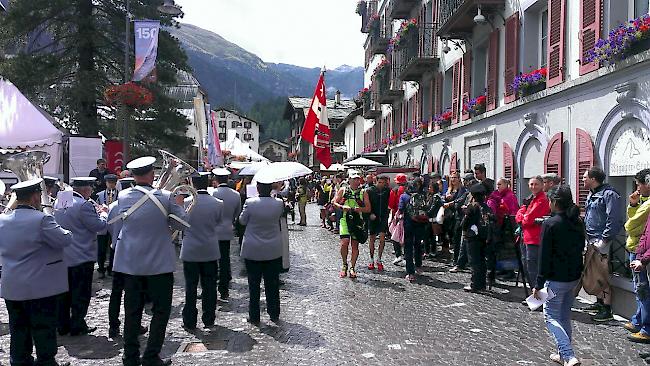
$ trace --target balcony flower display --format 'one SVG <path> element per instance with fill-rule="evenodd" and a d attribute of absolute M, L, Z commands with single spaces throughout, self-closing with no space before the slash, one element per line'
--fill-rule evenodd
<path fill-rule="evenodd" d="M 440 128 L 444 128 L 450 125 L 453 115 L 451 111 L 452 110 L 447 109 L 447 110 L 434 117 L 434 125 L 438 126 Z"/>
<path fill-rule="evenodd" d="M 648 48 L 650 37 L 650 15 L 647 14 L 633 20 L 630 20 L 628 24 L 622 24 L 610 31 L 608 35 L 607 39 L 600 39 L 596 42 L 593 50 L 588 51 L 586 58 L 587 62 L 599 61 L 614 62 L 624 59 L 629 56 Z"/>
<path fill-rule="evenodd" d="M 146 88 L 134 82 L 129 82 L 124 84 L 109 86 L 104 92 L 104 100 L 108 105 L 113 106 L 121 103 L 133 108 L 137 108 L 149 106 L 153 103 L 153 94 Z"/>
<path fill-rule="evenodd" d="M 477 115 L 485 112 L 486 106 L 486 95 L 481 95 L 477 97 L 464 102 L 463 105 L 463 112 L 468 113 L 472 115 Z"/>
<path fill-rule="evenodd" d="M 399 135 L 397 134 L 393 134 L 390 138 L 389 146 L 390 144 L 391 146 L 397 144 L 399 139 Z"/>
<path fill-rule="evenodd" d="M 386 67 L 390 64 L 388 60 L 386 59 L 382 59 L 382 60 L 378 66 L 374 69 L 373 74 L 373 78 L 375 77 L 386 70 L 387 70 Z"/>
<path fill-rule="evenodd" d="M 429 132 L 429 122 L 427 121 L 422 121 L 419 126 L 420 129 L 422 134 L 425 134 Z"/>
<path fill-rule="evenodd" d="M 547 73 L 547 69 L 544 67 L 533 71 L 529 73 L 523 73 L 516 76 L 511 86 L 515 92 L 520 96 L 524 96 L 532 94 L 542 90 L 546 87 Z"/>
<path fill-rule="evenodd" d="M 422 135 L 422 131 L 418 128 L 415 127 L 411 127 L 402 133 L 402 139 L 406 141 L 410 140 L 416 137 L 418 137 Z"/>
<path fill-rule="evenodd" d="M 398 48 L 410 31 L 416 28 L 418 24 L 417 18 L 413 18 L 402 22 L 395 36 L 389 40 L 388 52 L 390 53 L 393 49 Z"/>
<path fill-rule="evenodd" d="M 379 22 L 380 18 L 379 14 L 374 14 L 369 18 L 367 28 L 371 33 L 379 30 Z"/>

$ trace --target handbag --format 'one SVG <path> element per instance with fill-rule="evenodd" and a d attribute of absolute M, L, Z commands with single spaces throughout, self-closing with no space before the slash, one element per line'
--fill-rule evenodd
<path fill-rule="evenodd" d="M 442 225 L 444 223 L 445 215 L 445 210 L 444 206 L 441 206 L 438 211 L 436 216 L 435 220 L 437 223 Z"/>
<path fill-rule="evenodd" d="M 396 214 L 393 218 L 391 223 L 391 227 L 388 228 L 391 233 L 391 240 L 400 244 L 403 245 L 404 241 L 404 229 L 403 220 L 401 216 Z"/>

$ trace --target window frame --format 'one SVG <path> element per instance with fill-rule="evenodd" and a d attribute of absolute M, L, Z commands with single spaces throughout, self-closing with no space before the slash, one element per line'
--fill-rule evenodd
<path fill-rule="evenodd" d="M 548 7 L 544 7 L 538 12 L 537 17 L 539 40 L 537 50 L 537 62 L 538 68 L 547 67 L 548 65 Z M 543 23 L 544 15 L 546 16 L 546 24 Z M 541 61 L 544 60 L 544 63 Z"/>

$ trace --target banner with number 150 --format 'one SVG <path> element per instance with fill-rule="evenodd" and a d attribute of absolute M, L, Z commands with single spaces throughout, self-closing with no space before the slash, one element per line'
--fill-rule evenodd
<path fill-rule="evenodd" d="M 156 82 L 156 77 L 155 68 L 157 55 L 158 43 L 158 37 L 160 25 L 159 21 L 149 20 L 137 20 L 134 22 L 135 44 L 135 67 L 133 75 L 133 81 L 139 81 Z"/>

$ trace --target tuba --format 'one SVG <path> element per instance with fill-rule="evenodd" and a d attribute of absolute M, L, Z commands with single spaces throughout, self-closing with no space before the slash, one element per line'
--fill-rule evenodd
<path fill-rule="evenodd" d="M 43 168 L 50 158 L 50 154 L 43 151 L 27 151 L 19 153 L 13 154 L 2 161 L 2 167 L 14 173 L 20 182 L 43 177 Z M 44 181 L 40 184 L 42 189 L 41 196 L 42 211 L 48 214 L 52 214 L 54 201 L 48 194 Z M 16 194 L 12 193 L 10 200 L 4 211 L 5 213 L 15 208 L 16 204 Z"/>
<path fill-rule="evenodd" d="M 186 213 L 190 213 L 196 202 L 198 192 L 191 184 L 185 184 L 184 181 L 197 171 L 192 166 L 170 153 L 164 150 L 159 150 L 159 152 L 163 158 L 163 165 L 161 173 L 158 179 L 153 186 L 158 189 L 171 191 L 173 195 L 184 189 L 190 192 L 192 196 L 192 200 L 189 205 L 185 208 Z"/>

